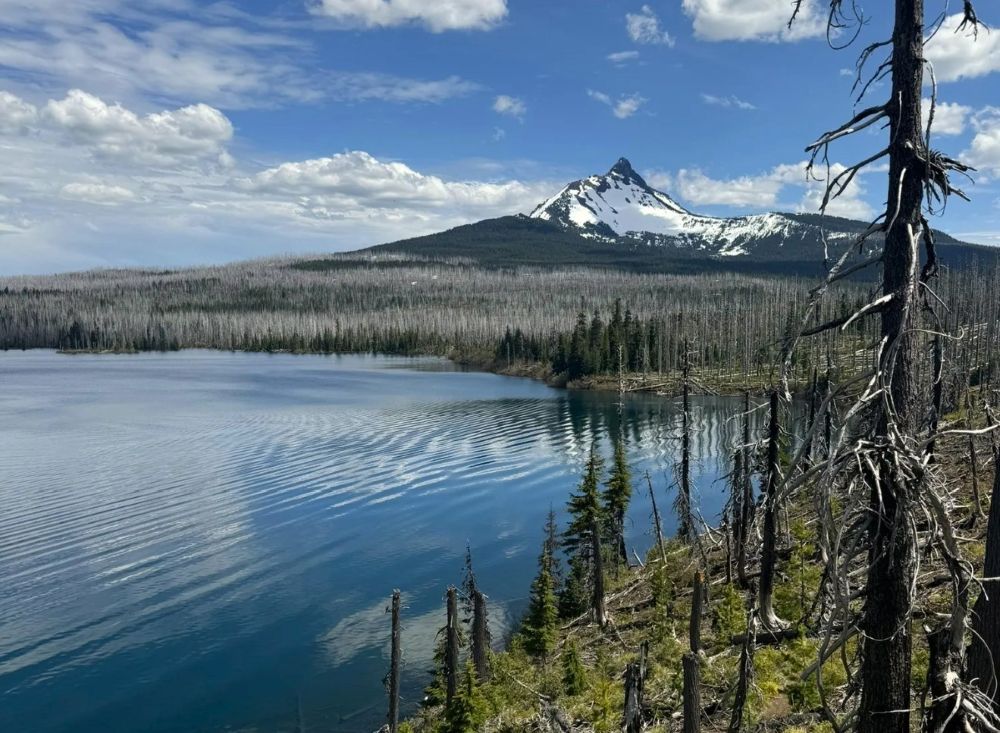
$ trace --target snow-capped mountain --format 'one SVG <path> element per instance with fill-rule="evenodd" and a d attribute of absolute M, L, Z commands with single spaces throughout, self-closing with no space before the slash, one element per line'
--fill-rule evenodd
<path fill-rule="evenodd" d="M 569 184 L 528 215 L 514 215 L 472 223 L 443 232 L 370 248 L 371 252 L 413 253 L 422 256 L 469 259 L 490 266 L 562 266 L 611 267 L 639 271 L 682 272 L 731 271 L 793 274 L 813 277 L 825 271 L 824 257 L 835 256 L 869 226 L 864 222 L 814 214 L 770 213 L 728 218 L 703 216 L 687 210 L 668 195 L 649 186 L 623 157 L 604 175 L 595 175 Z M 936 231 L 939 258 L 948 266 L 991 266 L 1000 260 L 1000 249 L 963 243 Z M 870 250 L 882 246 L 878 234 L 867 241 Z"/>
<path fill-rule="evenodd" d="M 628 241 L 675 248 L 714 257 L 736 257 L 752 255 L 763 243 L 780 246 L 819 242 L 817 225 L 803 221 L 800 216 L 771 213 L 729 218 L 719 218 L 694 214 L 677 203 L 668 195 L 649 186 L 625 158 L 621 158 L 605 175 L 596 175 L 571 183 L 553 197 L 538 206 L 529 217 L 553 222 L 566 229 L 577 230 L 581 236 L 609 242 Z M 828 240 L 832 242 L 849 237 L 847 232 L 828 232 Z"/>

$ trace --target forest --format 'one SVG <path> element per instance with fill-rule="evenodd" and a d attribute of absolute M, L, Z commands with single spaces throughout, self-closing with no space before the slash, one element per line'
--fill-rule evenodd
<path fill-rule="evenodd" d="M 785 336 L 808 301 L 816 279 L 764 275 L 639 273 L 615 269 L 513 267 L 491 270 L 465 260 L 426 260 L 409 256 L 348 254 L 321 258 L 322 268 L 311 268 L 312 260 L 274 260 L 178 271 L 107 270 L 64 275 L 0 279 L 0 349 L 53 348 L 69 351 L 128 352 L 188 348 L 325 353 L 376 353 L 445 356 L 481 368 L 586 384 L 588 377 L 607 376 L 615 390 L 620 369 L 629 377 L 629 387 L 654 386 L 678 371 L 686 338 L 694 371 L 723 391 L 740 391 L 748 381 L 760 388 L 773 376 Z M 996 374 L 1000 349 L 1000 301 L 990 295 L 1000 290 L 1000 269 L 949 269 L 945 260 L 935 290 L 949 308 L 941 316 L 949 334 L 949 376 L 978 382 Z M 793 376 L 799 386 L 811 382 L 813 368 L 854 371 L 871 362 L 877 323 L 858 319 L 808 342 L 793 355 Z M 811 315 L 811 324 L 850 315 L 870 300 L 875 282 L 846 280 Z"/>

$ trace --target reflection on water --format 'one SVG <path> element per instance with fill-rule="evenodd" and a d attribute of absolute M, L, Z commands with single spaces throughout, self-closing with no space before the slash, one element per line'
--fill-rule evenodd
<path fill-rule="evenodd" d="M 367 731 L 381 723 L 388 650 L 386 603 L 393 587 L 404 590 L 405 705 L 418 703 L 438 626 L 442 625 L 444 587 L 460 579 L 465 545 L 471 543 L 480 583 L 492 601 L 493 636 L 499 639 L 524 607 L 547 508 L 562 509 L 593 440 L 609 453 L 608 436 L 624 435 L 636 476 L 649 469 L 667 508 L 680 424 L 676 400 L 630 395 L 619 408 L 616 396 L 553 390 L 534 382 L 455 370 L 442 360 L 205 353 L 68 357 L 46 352 L 0 354 L 0 724 L 0 730 L 55 732 L 294 730 L 298 709 L 309 731 Z M 711 521 L 721 508 L 725 463 L 737 430 L 738 400 L 698 397 L 692 411 L 696 483 L 703 515 Z M 630 512 L 627 541 L 641 553 L 652 543 L 648 497 L 640 485 Z"/>

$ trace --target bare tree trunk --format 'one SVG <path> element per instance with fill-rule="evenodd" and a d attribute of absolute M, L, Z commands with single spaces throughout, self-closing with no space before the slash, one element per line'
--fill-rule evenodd
<path fill-rule="evenodd" d="M 761 622 L 766 629 L 773 631 L 783 628 L 784 624 L 773 611 L 773 594 L 777 555 L 777 525 L 778 509 L 776 505 L 779 480 L 780 423 L 779 418 L 780 401 L 777 389 L 773 390 L 770 397 L 767 461 L 767 471 L 764 504 L 763 543 L 761 558 L 761 571 L 759 591 L 759 599 Z"/>
<path fill-rule="evenodd" d="M 997 680 L 997 669 L 1000 664 L 1000 580 L 988 580 L 983 582 L 983 591 L 973 608 L 972 641 L 968 651 L 967 678 L 978 686 L 981 691 L 994 701 L 994 705 L 1000 712 L 1000 687 Z M 987 531 L 985 564 L 983 574 L 985 578 L 1000 578 L 1000 449 L 994 449 L 994 469 L 995 473 Z"/>
<path fill-rule="evenodd" d="M 740 449 L 742 456 L 742 471 L 740 476 L 741 484 L 738 489 L 741 494 L 739 523 L 741 528 L 740 535 L 740 540 L 737 547 L 737 576 L 742 587 L 747 587 L 748 583 L 746 555 L 750 529 L 753 518 L 752 474 L 749 456 L 750 434 L 750 393 L 746 390 L 744 397 L 743 443 Z"/>
<path fill-rule="evenodd" d="M 457 600 L 457 590 L 454 586 L 450 586 L 447 591 L 447 614 L 446 637 L 445 664 L 446 690 L 446 707 L 451 707 L 457 693 L 459 658 L 459 622 Z"/>
<path fill-rule="evenodd" d="M 471 652 L 478 679 L 482 683 L 489 681 L 491 673 L 489 661 L 490 640 L 488 627 L 486 599 L 482 592 L 477 589 L 474 593 L 474 608 L 471 647 Z"/>
<path fill-rule="evenodd" d="M 605 603 L 605 593 L 603 559 L 600 530 L 596 518 L 591 525 L 591 542 L 593 557 L 593 589 L 592 608 L 595 621 L 603 628 L 607 623 L 607 615 Z"/>
<path fill-rule="evenodd" d="M 701 623 L 703 611 L 704 589 L 704 574 L 699 570 L 695 575 L 692 590 L 692 603 L 689 630 L 689 652 L 683 656 L 683 733 L 699 733 L 701 720 L 700 669 Z"/>
<path fill-rule="evenodd" d="M 739 675 L 728 732 L 729 733 L 740 733 L 743 729 L 744 714 L 747 701 L 754 674 L 754 655 L 756 640 L 757 609 L 755 604 L 756 596 L 756 588 L 751 587 L 748 594 L 747 628 L 741 653 L 739 667 Z"/>
<path fill-rule="evenodd" d="M 651 479 L 648 470 L 646 472 L 646 478 L 651 501 L 654 521 L 654 530 L 656 535 L 657 543 L 663 565 L 666 567 L 667 561 L 667 557 L 662 534 L 662 526 Z"/>
<path fill-rule="evenodd" d="M 683 378 L 682 417 L 682 435 L 680 479 L 680 507 L 681 511 L 679 533 L 682 540 L 689 543 L 694 542 L 694 524 L 692 516 L 690 469 L 690 364 L 689 343 L 685 336 L 682 374 Z"/>
<path fill-rule="evenodd" d="M 391 611 L 391 655 L 390 670 L 388 679 L 389 701 L 388 724 L 390 733 L 397 733 L 399 724 L 399 698 L 401 650 L 400 609 L 401 604 L 400 591 L 396 590 L 392 594 Z"/>
<path fill-rule="evenodd" d="M 876 476 L 869 476 L 871 528 L 866 603 L 861 626 L 864 636 L 861 676 L 862 693 L 859 714 L 859 733 L 910 733 L 912 637 L 908 625 L 914 570 L 915 539 L 911 530 L 910 518 L 920 481 L 897 470 L 898 462 L 892 459 L 899 436 L 911 441 L 917 436 L 919 413 L 915 379 L 916 339 L 913 327 L 919 258 L 916 234 L 921 230 L 924 163 L 919 159 L 924 146 L 921 116 L 921 101 L 923 74 L 924 0 L 896 0 L 892 48 L 892 93 L 888 108 L 890 122 L 888 215 L 883 256 L 883 296 L 891 298 L 881 312 L 882 349 L 878 368 L 889 394 L 877 410 L 874 444 L 886 446 L 879 457 Z"/>

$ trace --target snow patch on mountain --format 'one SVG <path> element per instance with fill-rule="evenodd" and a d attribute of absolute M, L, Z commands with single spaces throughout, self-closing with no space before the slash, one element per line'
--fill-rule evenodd
<path fill-rule="evenodd" d="M 578 230 L 582 236 L 611 242 L 624 240 L 639 241 L 649 245 L 668 246 L 702 252 L 716 257 L 738 257 L 750 255 L 758 243 L 765 240 L 780 248 L 787 241 L 806 239 L 803 224 L 782 214 L 771 213 L 731 218 L 710 217 L 692 213 L 673 200 L 670 196 L 649 186 L 623 157 L 603 176 L 596 175 L 571 183 L 554 196 L 540 204 L 529 216 L 554 222 L 565 228 Z"/>

